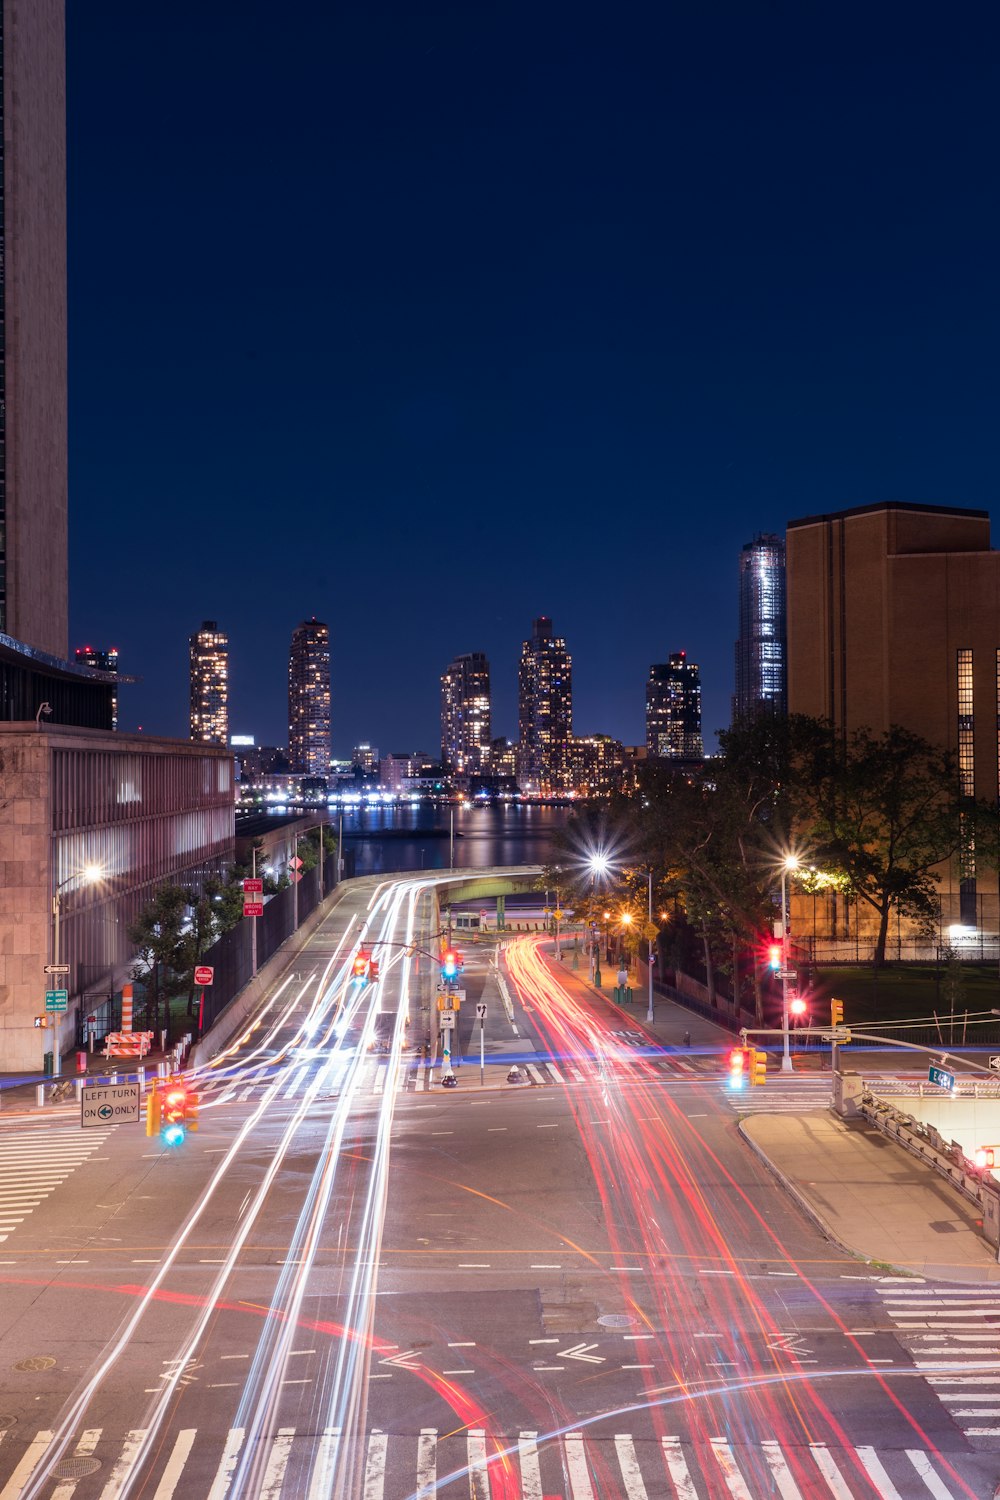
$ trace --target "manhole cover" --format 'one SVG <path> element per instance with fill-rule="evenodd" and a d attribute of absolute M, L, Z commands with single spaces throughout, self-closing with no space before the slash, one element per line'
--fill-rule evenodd
<path fill-rule="evenodd" d="M 32 1356 L 16 1363 L 13 1367 L 20 1371 L 34 1372 L 43 1371 L 53 1368 L 57 1362 L 55 1358 L 50 1356 Z"/>
<path fill-rule="evenodd" d="M 49 1473 L 50 1477 L 66 1480 L 75 1480 L 92 1474 L 101 1468 L 101 1461 L 85 1456 L 69 1456 L 61 1460 L 50 1469 Z"/>
<path fill-rule="evenodd" d="M 609 1314 L 600 1316 L 597 1320 L 600 1325 L 609 1328 L 625 1328 L 633 1325 L 639 1320 L 632 1316 L 621 1314 Z"/>

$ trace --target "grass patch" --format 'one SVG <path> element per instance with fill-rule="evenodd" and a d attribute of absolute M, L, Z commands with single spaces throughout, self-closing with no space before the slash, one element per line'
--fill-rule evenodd
<path fill-rule="evenodd" d="M 860 1026 L 867 1022 L 897 1020 L 950 1014 L 952 1002 L 948 984 L 955 985 L 954 1008 L 956 1015 L 967 1010 L 974 1012 L 1000 1008 L 1000 978 L 993 966 L 962 964 L 950 969 L 946 966 L 898 964 L 886 967 L 875 974 L 869 966 L 818 967 L 815 973 L 814 992 L 820 1003 L 819 1010 L 828 1012 L 829 999 L 836 998 L 844 1003 L 844 1024 Z"/>

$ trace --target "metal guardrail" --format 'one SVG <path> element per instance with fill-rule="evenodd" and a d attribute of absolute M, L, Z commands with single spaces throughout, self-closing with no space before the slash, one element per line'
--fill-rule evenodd
<path fill-rule="evenodd" d="M 930 1083 L 925 1079 L 891 1079 L 867 1080 L 865 1086 L 866 1092 L 876 1096 L 904 1094 L 916 1097 L 941 1098 L 947 1093 L 949 1097 L 966 1097 L 972 1099 L 1000 1099 L 1000 1078 L 995 1082 L 988 1079 L 956 1078 L 954 1089 L 944 1091 L 940 1085 Z"/>
<path fill-rule="evenodd" d="M 977 1170 L 968 1159 L 958 1142 L 946 1142 L 936 1129 L 875 1098 L 871 1090 L 867 1088 L 858 1101 L 858 1111 L 870 1124 L 930 1166 L 982 1212 L 981 1232 L 993 1246 L 1000 1246 L 1000 1184 L 990 1174 Z"/>

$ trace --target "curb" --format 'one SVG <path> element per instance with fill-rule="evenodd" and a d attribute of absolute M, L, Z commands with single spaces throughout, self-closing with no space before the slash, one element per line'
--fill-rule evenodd
<path fill-rule="evenodd" d="M 799 1188 L 789 1179 L 745 1130 L 745 1121 L 741 1119 L 736 1126 L 741 1137 L 758 1159 L 813 1223 L 828 1242 L 836 1246 L 855 1261 L 870 1265 L 872 1261 L 864 1253 L 848 1245 L 836 1236 L 827 1222 Z M 907 1277 L 921 1274 L 903 1267 L 892 1266 L 892 1272 Z M 890 1264 L 880 1261 L 880 1265 Z"/>

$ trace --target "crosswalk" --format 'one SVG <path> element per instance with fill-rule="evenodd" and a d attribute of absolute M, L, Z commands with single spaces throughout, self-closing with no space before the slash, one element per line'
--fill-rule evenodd
<path fill-rule="evenodd" d="M 6 1241 L 79 1165 L 94 1155 L 110 1133 L 107 1129 L 81 1130 L 79 1124 L 66 1128 L 55 1126 L 46 1121 L 43 1127 L 4 1128 L 0 1137 L 0 1243 Z"/>
<path fill-rule="evenodd" d="M 952 1418 L 976 1446 L 1000 1450 L 1000 1288 L 918 1283 L 878 1287 L 883 1306 L 895 1326 L 897 1337 Z"/>
<path fill-rule="evenodd" d="M 724 1097 L 733 1111 L 740 1114 L 759 1113 L 801 1113 L 829 1108 L 832 1100 L 832 1084 L 830 1075 L 805 1074 L 797 1076 L 769 1076 L 764 1087 L 744 1086 L 738 1090 L 724 1089 Z"/>
<path fill-rule="evenodd" d="M 269 1500 L 297 1500 L 304 1495 L 328 1497 L 341 1460 L 361 1484 L 351 1492 L 366 1500 L 489 1500 L 490 1495 L 512 1500 L 591 1500 L 611 1494 L 626 1500 L 698 1500 L 722 1494 L 733 1500 L 848 1500 L 955 1500 L 969 1492 L 938 1457 L 916 1448 L 833 1447 L 819 1442 L 787 1448 L 775 1439 L 742 1446 L 721 1435 L 696 1444 L 675 1436 L 639 1438 L 627 1431 L 600 1438 L 585 1430 L 548 1434 L 525 1430 L 510 1439 L 473 1426 L 443 1437 L 434 1427 L 398 1435 L 373 1428 L 357 1442 L 333 1427 L 299 1434 L 295 1427 L 282 1427 L 254 1440 L 240 1427 L 221 1437 L 182 1427 L 160 1441 L 145 1485 L 157 1500 L 183 1500 L 196 1494 L 220 1500 L 230 1492 L 238 1467 L 252 1449 L 253 1471 L 262 1477 L 254 1493 Z M 50 1451 L 53 1432 L 41 1429 L 30 1439 L 13 1428 L 0 1431 L 0 1500 L 15 1500 L 33 1477 L 46 1473 L 58 1481 L 57 1500 L 116 1500 L 131 1479 L 147 1435 L 144 1428 L 111 1435 L 98 1428 L 86 1429 L 58 1460 Z"/>

